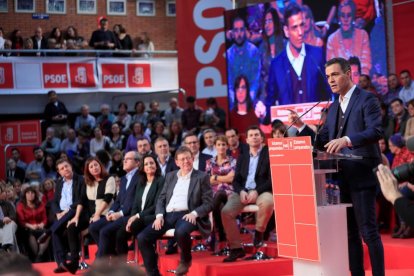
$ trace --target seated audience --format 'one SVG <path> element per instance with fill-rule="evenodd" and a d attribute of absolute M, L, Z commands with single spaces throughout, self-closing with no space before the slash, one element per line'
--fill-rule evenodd
<path fill-rule="evenodd" d="M 137 141 L 137 150 L 140 157 L 141 158 L 146 155 L 148 154 L 152 154 L 151 144 L 150 144 L 149 140 L 143 137 L 144 138 L 139 138 Z"/>
<path fill-rule="evenodd" d="M 49 239 L 43 243 L 38 243 L 37 239 L 44 233 L 47 222 L 47 215 L 45 206 L 40 199 L 37 189 L 33 187 L 28 187 L 23 191 L 22 200 L 17 205 L 17 217 L 18 223 L 21 228 L 22 233 L 21 237 L 25 239 L 24 243 L 28 251 L 28 255 L 32 262 L 37 262 L 42 261 L 43 256 L 49 245 Z"/>
<path fill-rule="evenodd" d="M 170 150 L 173 156 L 177 148 L 181 146 L 183 138 L 183 134 L 182 127 L 180 122 L 173 120 L 169 127 L 169 134 L 168 138 Z"/>
<path fill-rule="evenodd" d="M 44 152 L 42 148 L 40 147 L 36 147 L 33 149 L 33 153 L 35 158 L 32 162 L 30 162 L 26 170 L 26 178 L 28 179 L 29 183 L 38 184 L 45 178 L 46 174 L 43 167 L 44 157 Z"/>
<path fill-rule="evenodd" d="M 187 108 L 183 111 L 181 120 L 183 129 L 183 131 L 187 133 L 191 132 L 198 133 L 200 126 L 200 121 L 202 113 L 202 110 L 198 107 L 196 105 L 196 101 L 195 97 L 189 95 L 186 99 Z"/>
<path fill-rule="evenodd" d="M 113 202 L 113 198 L 115 191 L 115 181 L 114 177 L 108 175 L 108 174 L 101 162 L 95 157 L 90 157 L 85 164 L 84 176 L 86 185 L 83 185 L 81 193 L 81 198 L 77 206 L 76 213 L 72 219 L 68 223 L 68 234 L 72 235 L 77 237 L 76 252 L 79 252 L 79 248 L 80 244 L 79 240 L 80 232 L 88 227 L 88 221 L 83 221 L 82 213 L 86 212 L 86 218 L 89 218 L 89 225 L 105 217 L 108 212 Z M 71 261 L 65 265 L 67 270 L 73 274 L 76 273 L 79 266 L 79 254 L 73 253 L 73 257 L 71 253 Z"/>
<path fill-rule="evenodd" d="M 116 117 L 110 110 L 110 106 L 107 104 L 102 104 L 101 107 L 101 115 L 98 116 L 96 120 L 96 127 L 99 127 L 104 135 L 109 135 L 109 134 L 111 130 L 111 126 L 115 121 Z"/>
<path fill-rule="evenodd" d="M 123 165 L 123 168 L 126 174 L 121 180 L 119 191 L 113 204 L 105 216 L 94 222 L 89 227 L 89 231 L 98 246 L 97 257 L 109 256 L 115 254 L 116 235 L 115 235 L 118 230 L 124 227 L 131 213 L 135 192 L 139 178 L 138 169 L 140 162 L 137 152 L 131 151 L 125 154 Z"/>
<path fill-rule="evenodd" d="M 12 157 L 15 161 L 18 167 L 23 168 L 21 169 L 26 170 L 27 166 L 27 164 L 21 160 L 20 151 L 18 148 L 12 148 L 11 153 L 12 153 Z"/>
<path fill-rule="evenodd" d="M 157 263 L 157 257 L 154 245 L 157 239 L 163 235 L 168 229 L 175 228 L 175 238 L 181 250 L 180 258 L 180 262 L 176 270 L 176 274 L 183 274 L 187 273 L 192 263 L 191 246 L 192 243 L 190 234 L 195 230 L 199 230 L 204 238 L 209 236 L 211 228 L 211 224 L 208 215 L 212 208 L 212 192 L 208 175 L 202 172 L 193 169 L 193 153 L 186 147 L 182 147 L 177 150 L 175 158 L 177 164 L 180 170 L 171 172 L 167 174 L 164 186 L 158 198 L 155 211 L 156 218 L 152 225 L 148 225 L 138 236 L 138 241 L 144 262 L 147 274 L 152 275 L 160 275 Z"/>
<path fill-rule="evenodd" d="M 152 128 L 151 135 L 150 134 L 151 141 L 155 141 L 157 138 L 161 137 L 165 138 L 165 126 L 163 122 L 161 121 L 156 121 Z"/>
<path fill-rule="evenodd" d="M 178 169 L 174 159 L 171 155 L 168 142 L 165 138 L 161 137 L 160 137 L 155 140 L 154 144 L 154 148 L 157 159 L 157 162 L 160 167 L 162 176 L 165 177 L 166 174 L 170 172 Z"/>
<path fill-rule="evenodd" d="M 54 156 L 50 154 L 46 154 L 46 157 L 44 158 L 43 167 L 45 173 L 45 177 L 48 178 L 55 180 L 57 179 L 57 175 L 55 162 L 55 158 Z"/>
<path fill-rule="evenodd" d="M 95 117 L 90 114 L 89 111 L 89 106 L 85 104 L 86 105 L 82 105 L 81 110 L 81 115 L 77 116 L 76 119 L 74 127 L 77 132 L 83 131 L 82 132 L 87 136 L 91 136 L 92 132 L 96 125 L 96 121 Z"/>
<path fill-rule="evenodd" d="M 1 249 L 6 252 L 15 252 L 19 253 L 19 249 L 17 245 L 16 234 L 17 229 L 16 218 L 16 213 L 15 208 L 12 203 L 6 200 L 6 190 L 4 185 L 0 185 L 0 216 L 1 214 L 0 223 L 0 239 Z"/>
<path fill-rule="evenodd" d="M 67 133 L 65 138 L 60 145 L 60 151 L 62 151 L 66 153 L 69 152 L 76 152 L 78 141 L 75 130 L 72 128 L 70 128 Z"/>
<path fill-rule="evenodd" d="M 263 146 L 265 135 L 258 126 L 250 126 L 247 131 L 247 136 L 246 140 L 249 147 L 249 151 L 241 155 L 237 161 L 237 165 L 233 182 L 234 193 L 230 195 L 226 204 L 223 208 L 221 214 L 224 227 L 230 246 L 230 255 L 222 261 L 227 262 L 233 262 L 245 256 L 245 252 L 241 245 L 240 233 L 237 225 L 236 218 L 243 208 L 249 204 L 255 204 L 259 206 L 259 210 L 256 215 L 256 222 L 254 238 L 254 246 L 260 246 L 263 242 L 263 236 L 267 225 L 273 213 L 273 200 L 269 159 L 268 146 Z"/>
<path fill-rule="evenodd" d="M 227 139 L 229 148 L 228 149 L 228 155 L 231 155 L 236 161 L 240 154 L 242 154 L 246 151 L 248 151 L 248 146 L 244 143 L 240 142 L 239 131 L 235 128 L 229 128 L 225 131 L 225 135 Z"/>
<path fill-rule="evenodd" d="M 170 107 L 166 109 L 164 113 L 164 118 L 165 124 L 168 128 L 174 120 L 175 121 L 181 122 L 181 118 L 183 110 L 182 108 L 178 106 L 178 99 L 174 97 L 172 97 L 169 102 L 169 105 Z"/>
<path fill-rule="evenodd" d="M 42 142 L 41 146 L 43 150 L 47 153 L 55 155 L 56 154 L 60 151 L 61 144 L 61 140 L 59 138 L 55 137 L 55 132 L 54 128 L 50 127 L 48 127 L 46 131 L 46 137 L 44 141 Z"/>
<path fill-rule="evenodd" d="M 16 162 L 13 158 L 9 158 L 7 162 L 6 178 L 7 182 L 12 182 L 16 179 L 17 179 L 21 182 L 24 182 L 25 176 L 25 170 L 17 166 Z"/>
<path fill-rule="evenodd" d="M 121 131 L 120 127 L 118 123 L 114 123 L 111 127 L 111 132 L 109 136 L 110 140 L 110 151 L 112 152 L 115 150 L 120 150 L 122 151 L 126 146 L 126 141 L 125 137 L 121 132 Z"/>
<path fill-rule="evenodd" d="M 144 126 L 142 123 L 136 122 L 131 125 L 131 132 L 132 132 L 128 137 L 126 144 L 125 150 L 126 152 L 131 151 L 136 151 L 137 149 L 137 140 L 145 137 L 149 139 L 149 137 L 148 136 L 144 134 Z"/>
<path fill-rule="evenodd" d="M 215 98 L 211 97 L 206 100 L 207 109 L 208 110 L 204 111 L 201 117 L 201 120 L 205 127 L 214 129 L 214 130 L 218 132 L 222 132 L 225 130 L 226 120 L 226 114 L 224 110 L 219 107 Z"/>
<path fill-rule="evenodd" d="M 147 124 L 148 118 L 148 113 L 144 111 L 146 107 L 144 102 L 142 101 L 137 101 L 134 107 L 135 113 L 132 118 L 132 122 L 135 123 L 140 123 L 144 126 L 148 125 Z"/>
<path fill-rule="evenodd" d="M 204 172 L 206 168 L 206 162 L 213 156 L 200 152 L 200 142 L 196 135 L 192 133 L 188 133 L 184 138 L 184 145 L 190 149 L 192 153 L 193 159 L 193 165 L 194 169 L 199 170 Z"/>
<path fill-rule="evenodd" d="M 203 131 L 203 138 L 205 146 L 205 147 L 202 151 L 203 154 L 212 155 L 210 156 L 214 157 L 218 154 L 217 153 L 214 143 L 217 135 L 215 131 L 213 129 L 209 128 Z"/>
<path fill-rule="evenodd" d="M 100 150 L 110 150 L 110 140 L 107 136 L 103 135 L 102 130 L 98 127 L 97 126 L 94 130 L 94 138 L 91 139 L 90 144 L 90 150 L 89 152 L 90 156 L 96 156 L 96 153 Z"/>
<path fill-rule="evenodd" d="M 123 169 L 123 161 L 124 163 L 122 152 L 119 150 L 115 150 L 112 154 L 112 165 L 109 171 L 110 176 L 111 175 L 115 175 L 119 177 L 121 177 L 125 175 L 126 173 Z"/>
<path fill-rule="evenodd" d="M 55 220 L 49 230 L 39 238 L 39 242 L 41 243 L 46 241 L 51 234 L 52 236 L 53 251 L 57 267 L 54 271 L 54 273 L 63 273 L 67 271 L 66 255 L 66 251 L 71 252 L 71 256 L 75 261 L 77 256 L 79 256 L 79 237 L 78 232 L 74 231 L 76 226 L 83 228 L 88 226 L 88 217 L 84 216 L 79 220 L 77 224 L 67 228 L 69 222 L 75 215 L 77 206 L 81 197 L 81 190 L 84 185 L 84 178 L 74 172 L 72 166 L 68 160 L 60 159 L 56 162 L 57 171 L 61 177 L 57 180 L 55 193 L 51 205 L 52 214 L 55 214 Z M 69 248 L 65 245 L 68 244 Z"/>
<path fill-rule="evenodd" d="M 210 181 L 213 192 L 213 206 L 214 228 L 217 230 L 219 238 L 219 246 L 217 254 L 222 255 L 224 249 L 227 241 L 226 236 L 221 218 L 221 211 L 223 207 L 227 202 L 227 197 L 233 193 L 232 183 L 234 178 L 237 159 L 235 159 L 227 153 L 228 147 L 228 139 L 223 135 L 216 137 L 214 144 L 217 154 L 216 156 L 208 160 L 206 166 L 206 171 L 210 176 Z"/>
<path fill-rule="evenodd" d="M 143 157 L 142 164 L 139 170 L 139 176 L 133 204 L 131 213 L 128 219 L 120 229 L 116 232 L 116 250 L 119 255 L 126 255 L 128 251 L 128 240 L 130 236 L 137 236 L 144 228 L 153 223 L 155 219 L 155 205 L 164 184 L 164 178 L 161 174 L 161 170 L 154 156 L 150 155 L 147 155 Z"/>
<path fill-rule="evenodd" d="M 119 112 L 117 116 L 116 117 L 115 122 L 118 123 L 122 130 L 122 133 L 128 133 L 130 129 L 131 121 L 132 120 L 131 115 L 128 114 L 128 105 L 125 103 L 121 102 L 118 106 Z"/>

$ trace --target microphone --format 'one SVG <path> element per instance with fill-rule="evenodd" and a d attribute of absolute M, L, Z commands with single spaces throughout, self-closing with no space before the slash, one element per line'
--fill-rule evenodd
<path fill-rule="evenodd" d="M 321 100 L 319 101 L 306 111 L 301 115 L 294 120 L 287 128 L 284 132 L 283 135 L 284 137 L 285 135 L 289 129 L 305 115 L 315 108 L 317 106 L 323 101 Z"/>
<path fill-rule="evenodd" d="M 313 145 L 316 145 L 317 138 L 319 134 L 321 128 L 322 114 L 321 115 L 321 116 L 319 120 L 316 133 L 314 138 Z M 331 97 L 328 97 L 328 101 L 325 107 L 326 111 L 329 107 L 330 101 L 331 101 Z"/>

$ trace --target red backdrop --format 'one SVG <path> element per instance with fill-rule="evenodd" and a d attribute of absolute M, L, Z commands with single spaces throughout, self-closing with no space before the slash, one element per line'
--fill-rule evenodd
<path fill-rule="evenodd" d="M 414 72 L 414 52 L 412 48 L 414 44 L 414 29 L 412 26 L 412 21 L 414 13 L 414 2 L 410 2 L 405 0 L 393 0 L 393 19 L 394 35 L 395 53 L 395 57 L 396 73 L 398 74 L 401 70 L 406 69 L 410 70 L 413 76 Z M 405 4 L 398 4 L 403 2 Z M 392 40 L 392 37 L 388 38 Z"/>

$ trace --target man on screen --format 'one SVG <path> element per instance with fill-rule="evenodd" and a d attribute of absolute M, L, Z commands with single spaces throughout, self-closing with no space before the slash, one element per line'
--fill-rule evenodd
<path fill-rule="evenodd" d="M 236 77 L 242 74 L 248 76 L 248 80 L 250 84 L 250 96 L 253 102 L 255 100 L 259 85 L 260 71 L 260 55 L 259 51 L 255 45 L 247 40 L 245 22 L 242 18 L 236 17 L 233 21 L 232 29 L 233 45 L 226 51 L 228 66 L 228 82 L 230 109 L 232 111 L 234 104 L 234 85 Z"/>
<path fill-rule="evenodd" d="M 274 105 L 280 105 L 309 102 L 316 102 L 320 100 L 327 100 L 330 91 L 323 74 L 322 70 L 324 62 L 323 52 L 321 48 L 308 45 L 304 43 L 304 21 L 302 9 L 296 3 L 292 3 L 285 9 L 285 22 L 284 31 L 288 41 L 285 49 L 272 61 L 269 73 L 269 80 L 267 94 L 262 100 L 257 103 L 255 108 L 256 116 L 262 119 L 265 124 L 270 123 L 270 107 Z"/>

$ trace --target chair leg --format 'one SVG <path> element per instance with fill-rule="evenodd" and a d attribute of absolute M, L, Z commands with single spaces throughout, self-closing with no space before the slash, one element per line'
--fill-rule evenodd
<path fill-rule="evenodd" d="M 85 270 L 89 268 L 89 265 L 86 263 L 85 258 L 85 246 L 84 248 L 85 235 L 81 235 L 81 248 L 80 257 L 79 266 L 79 270 Z"/>
<path fill-rule="evenodd" d="M 135 244 L 134 249 L 134 260 L 137 265 L 139 262 L 139 254 L 138 239 L 136 238 L 135 237 L 134 246 Z"/>

